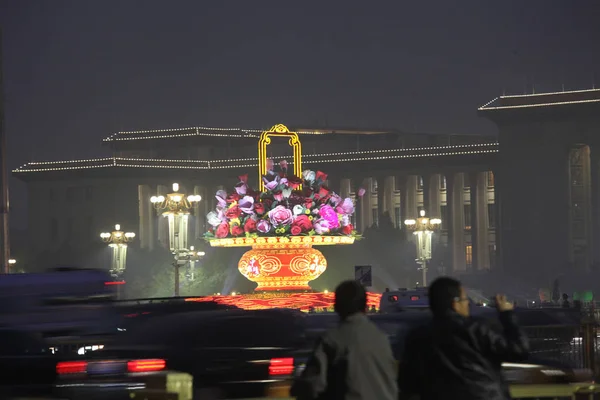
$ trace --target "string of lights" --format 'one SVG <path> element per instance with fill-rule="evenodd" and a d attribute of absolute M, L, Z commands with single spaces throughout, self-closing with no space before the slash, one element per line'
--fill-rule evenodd
<path fill-rule="evenodd" d="M 12 171 L 15 173 L 36 172 L 86 169 L 114 167 L 129 168 L 152 168 L 208 170 L 257 167 L 258 163 L 239 164 L 231 165 L 230 162 L 246 161 L 246 159 L 211 161 L 189 160 L 172 160 L 156 159 L 122 158 L 117 157 L 97 159 L 37 162 L 30 162 Z M 433 151 L 455 148 L 471 148 L 476 147 L 469 145 L 457 145 L 457 147 L 443 146 L 431 148 L 422 148 L 366 151 L 362 152 L 331 153 L 310 156 L 314 160 L 303 160 L 305 164 L 350 162 L 357 161 L 369 161 L 447 156 L 454 156 L 499 153 L 497 148 L 487 149 L 475 149 L 464 151 L 455 151 L 435 152 Z M 418 154 L 389 154 L 394 152 L 405 153 L 412 150 L 413 152 L 430 150 L 430 152 Z M 350 157 L 356 154 L 388 154 L 372 157 Z M 477 147 L 488 147 L 497 146 L 497 143 L 487 143 Z M 185 163 L 189 165 L 173 165 L 173 163 Z M 326 157 L 343 157 L 339 158 L 322 159 Z M 219 163 L 228 163 L 228 165 L 214 165 Z M 50 166 L 54 167 L 44 168 L 36 166 Z M 93 163 L 95 165 L 80 165 Z"/>

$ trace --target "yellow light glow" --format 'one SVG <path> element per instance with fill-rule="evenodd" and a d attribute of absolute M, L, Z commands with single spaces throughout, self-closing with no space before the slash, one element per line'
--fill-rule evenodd
<path fill-rule="evenodd" d="M 267 147 L 271 142 L 271 137 L 289 137 L 289 144 L 293 149 L 293 153 L 294 175 L 298 177 L 302 177 L 302 167 L 301 163 L 302 153 L 301 144 L 297 132 L 290 132 L 286 126 L 282 124 L 279 124 L 272 127 L 270 130 L 262 132 L 259 140 L 258 149 L 258 158 L 259 178 L 260 190 L 265 192 L 265 186 L 262 177 L 267 174 Z"/>

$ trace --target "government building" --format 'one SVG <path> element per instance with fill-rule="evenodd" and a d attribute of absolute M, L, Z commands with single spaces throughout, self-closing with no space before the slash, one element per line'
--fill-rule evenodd
<path fill-rule="evenodd" d="M 498 126 L 498 136 L 418 134 L 389 130 L 340 129 L 290 126 L 290 130 L 299 134 L 303 150 L 303 169 L 321 170 L 329 175 L 328 185 L 342 196 L 355 196 L 359 188 L 367 190 L 353 221 L 359 231 L 378 224 L 381 217 L 389 217 L 397 229 L 404 230 L 403 221 L 417 217 L 421 208 L 431 217 L 443 220 L 438 243 L 446 249 L 446 272 L 459 273 L 500 269 L 521 273 L 558 272 L 568 270 L 590 270 L 600 263 L 600 246 L 594 246 L 593 238 L 600 239 L 600 191 L 598 155 L 600 143 L 600 90 L 579 91 L 498 97 L 478 109 L 479 117 L 488 118 Z M 251 186 L 257 183 L 257 143 L 263 129 L 194 127 L 188 128 L 114 133 L 102 141 L 112 156 L 100 159 L 30 162 L 13 171 L 16 177 L 27 183 L 29 236 L 35 254 L 50 254 L 74 248 L 86 249 L 99 241 L 98 234 L 119 223 L 126 230 L 135 232 L 138 247 L 150 250 L 168 243 L 167 222 L 158 216 L 150 201 L 151 196 L 167 194 L 174 182 L 180 184 L 180 192 L 201 195 L 202 199 L 194 208 L 189 238 L 199 244 L 206 229 L 205 214 L 215 207 L 214 193 L 221 188 L 231 190 L 241 174 L 249 174 Z M 291 150 L 285 141 L 268 146 L 269 156 L 275 160 L 291 159 Z"/>

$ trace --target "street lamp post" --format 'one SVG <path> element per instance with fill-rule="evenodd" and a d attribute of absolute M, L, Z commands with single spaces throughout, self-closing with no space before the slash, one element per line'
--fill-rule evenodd
<path fill-rule="evenodd" d="M 127 243 L 131 242 L 135 237 L 135 233 L 131 232 L 122 232 L 120 224 L 115 224 L 115 230 L 111 232 L 104 232 L 100 234 L 101 239 L 112 249 L 112 257 L 110 273 L 113 278 L 119 277 L 124 271 L 126 267 Z"/>
<path fill-rule="evenodd" d="M 190 251 L 188 255 L 189 259 L 189 270 L 186 277 L 190 280 L 188 281 L 194 281 L 195 277 L 194 272 L 195 274 L 195 268 L 196 262 L 199 262 L 201 258 L 205 256 L 205 252 L 199 251 L 194 250 L 194 246 L 190 246 Z"/>
<path fill-rule="evenodd" d="M 432 238 L 433 234 L 441 225 L 441 219 L 437 218 L 431 219 L 425 216 L 425 211 L 421 210 L 419 219 L 408 219 L 404 221 L 407 228 L 414 231 L 413 233 L 417 238 L 417 255 L 416 262 L 421 265 L 420 269 L 423 275 L 423 286 L 427 288 L 427 263 L 432 257 Z"/>
<path fill-rule="evenodd" d="M 188 237 L 188 222 L 190 211 L 195 204 L 201 200 L 201 195 L 191 195 L 187 196 L 183 193 L 179 193 L 179 184 L 173 182 L 172 189 L 174 191 L 166 196 L 152 196 L 150 200 L 157 211 L 161 212 L 162 216 L 168 218 L 169 240 L 170 251 L 174 256 L 173 266 L 175 271 L 175 282 L 174 295 L 179 297 L 179 270 L 181 265 L 185 265 L 189 260 Z"/>

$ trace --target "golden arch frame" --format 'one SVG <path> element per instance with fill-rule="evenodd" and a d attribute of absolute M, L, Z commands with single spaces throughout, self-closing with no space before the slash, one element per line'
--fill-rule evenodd
<path fill-rule="evenodd" d="M 301 143 L 298 134 L 295 132 L 290 132 L 286 126 L 282 124 L 279 124 L 272 127 L 270 130 L 262 132 L 259 140 L 258 147 L 259 186 L 261 191 L 265 192 L 265 186 L 262 177 L 267 174 L 267 147 L 271 142 L 271 137 L 289 137 L 289 144 L 293 149 L 293 170 L 295 176 L 302 178 L 302 167 L 301 162 L 302 154 Z"/>

